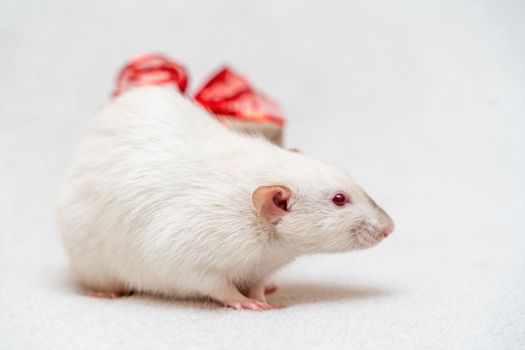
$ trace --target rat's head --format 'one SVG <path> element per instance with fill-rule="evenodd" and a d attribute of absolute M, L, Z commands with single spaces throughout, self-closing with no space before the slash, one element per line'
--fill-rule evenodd
<path fill-rule="evenodd" d="M 336 252 L 367 248 L 376 245 L 393 231 L 394 224 L 391 218 L 347 175 L 336 169 L 300 155 L 292 155 L 294 166 L 283 170 L 274 182 L 258 188 L 253 192 L 252 201 L 260 219 L 273 226 L 276 238 L 295 248 L 301 253 Z"/>

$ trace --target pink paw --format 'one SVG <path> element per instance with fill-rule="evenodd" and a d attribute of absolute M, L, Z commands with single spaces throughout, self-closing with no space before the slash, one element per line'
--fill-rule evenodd
<path fill-rule="evenodd" d="M 263 311 L 267 310 L 272 309 L 272 306 L 266 303 L 258 301 L 254 299 L 251 299 L 247 298 L 242 300 L 237 300 L 223 303 L 224 306 L 233 308 L 237 310 L 244 310 Z"/>

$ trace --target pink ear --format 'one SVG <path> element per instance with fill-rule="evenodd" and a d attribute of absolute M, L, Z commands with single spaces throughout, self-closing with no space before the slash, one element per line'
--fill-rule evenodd
<path fill-rule="evenodd" d="M 291 196 L 291 192 L 288 188 L 281 186 L 264 186 L 259 188 L 252 194 L 252 201 L 259 217 L 267 222 L 274 223 L 280 219 L 287 211 L 288 200 Z"/>

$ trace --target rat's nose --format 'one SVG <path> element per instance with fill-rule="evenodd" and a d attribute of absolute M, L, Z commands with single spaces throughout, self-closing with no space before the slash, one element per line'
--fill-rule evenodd
<path fill-rule="evenodd" d="M 393 231 L 394 226 L 388 226 L 383 229 L 382 230 L 381 232 L 384 238 L 385 238 L 390 235 Z"/>

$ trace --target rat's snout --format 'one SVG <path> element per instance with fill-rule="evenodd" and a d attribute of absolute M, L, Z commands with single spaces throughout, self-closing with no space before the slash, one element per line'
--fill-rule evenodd
<path fill-rule="evenodd" d="M 374 201 L 367 195 L 369 194 L 364 193 L 368 201 L 372 208 L 372 216 L 375 217 L 376 223 L 376 229 L 375 234 L 378 239 L 382 239 L 388 237 L 394 230 L 395 225 L 393 221 L 389 215 Z"/>
<path fill-rule="evenodd" d="M 384 218 L 383 224 L 383 228 L 380 231 L 381 238 L 385 238 L 387 237 L 394 231 L 395 225 L 393 221 L 385 212 L 381 210 Z"/>
<path fill-rule="evenodd" d="M 379 221 L 381 222 L 383 227 L 380 230 L 380 234 L 381 238 L 385 238 L 387 237 L 394 231 L 395 225 L 392 219 L 381 207 L 377 206 L 376 208 L 378 211 L 379 217 Z"/>

